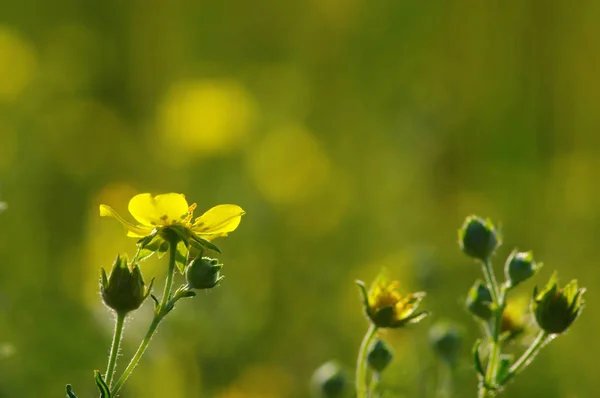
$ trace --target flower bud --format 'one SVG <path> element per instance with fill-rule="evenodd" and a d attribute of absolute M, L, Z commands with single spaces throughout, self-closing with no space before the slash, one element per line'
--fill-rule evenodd
<path fill-rule="evenodd" d="M 380 373 L 389 365 L 393 358 L 393 350 L 382 339 L 376 339 L 370 346 L 368 350 L 367 358 L 367 362 L 369 366 L 372 370 Z"/>
<path fill-rule="evenodd" d="M 542 267 L 542 263 L 535 262 L 532 251 L 524 252 L 517 252 L 516 250 L 511 253 L 506 262 L 505 267 L 505 274 L 507 279 L 512 287 L 530 278 L 537 273 L 538 270 Z"/>
<path fill-rule="evenodd" d="M 461 332 L 454 324 L 442 321 L 433 325 L 429 331 L 429 340 L 435 352 L 442 360 L 450 365 L 454 365 L 458 358 L 462 340 Z"/>
<path fill-rule="evenodd" d="M 336 362 L 331 361 L 322 365 L 315 370 L 311 379 L 311 388 L 315 398 L 339 398 L 344 396 L 347 388 L 347 378 L 345 373 Z"/>
<path fill-rule="evenodd" d="M 500 237 L 490 220 L 484 220 L 476 216 L 468 216 L 458 233 L 459 239 L 459 244 L 464 253 L 471 257 L 484 261 L 490 257 L 501 242 Z"/>
<path fill-rule="evenodd" d="M 492 314 L 491 306 L 493 301 L 490 290 L 488 288 L 482 281 L 478 280 L 470 289 L 466 301 L 466 306 L 472 314 L 484 320 L 486 320 L 490 318 Z"/>
<path fill-rule="evenodd" d="M 128 264 L 127 255 L 118 255 L 115 260 L 109 277 L 107 278 L 104 268 L 101 268 L 101 273 L 100 286 L 102 299 L 106 305 L 120 314 L 125 314 L 139 308 L 150 292 L 153 280 L 147 288 L 138 265 L 139 264 Z"/>
<path fill-rule="evenodd" d="M 190 288 L 197 289 L 210 289 L 217 285 L 219 281 L 223 279 L 220 273 L 223 264 L 219 264 L 217 259 L 213 259 L 208 257 L 198 257 L 187 265 L 185 272 L 187 283 Z"/>
<path fill-rule="evenodd" d="M 555 272 L 544 290 L 538 293 L 537 287 L 534 289 L 532 307 L 536 320 L 540 328 L 551 334 L 557 334 L 562 333 L 567 330 L 580 314 L 583 308 L 584 300 L 583 301 L 584 288 L 578 288 L 577 280 L 572 280 L 562 289 L 558 289 L 557 276 Z"/>

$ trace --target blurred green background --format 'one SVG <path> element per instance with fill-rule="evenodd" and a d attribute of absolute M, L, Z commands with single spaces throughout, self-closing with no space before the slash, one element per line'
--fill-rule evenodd
<path fill-rule="evenodd" d="M 436 318 L 460 322 L 466 335 L 456 382 L 456 397 L 474 397 L 476 383 L 468 351 L 479 331 L 462 306 L 466 292 L 481 271 L 457 249 L 456 231 L 467 214 L 476 213 L 502 222 L 506 240 L 496 259 L 497 271 L 512 248 L 531 249 L 546 266 L 535 281 L 542 285 L 557 268 L 563 283 L 576 276 L 588 290 L 588 307 L 569 333 L 553 342 L 506 392 L 506 397 L 597 397 L 598 311 L 597 238 L 600 234 L 600 187 L 595 185 L 600 167 L 600 93 L 600 2 L 523 1 L 483 2 L 324 0 L 292 1 L 146 1 L 5 0 L 0 3 L 0 196 L 9 206 L 0 216 L 0 397 L 62 397 L 65 383 L 72 383 L 80 397 L 97 396 L 91 370 L 105 369 L 113 322 L 98 293 L 99 266 L 109 267 L 117 252 L 134 253 L 135 245 L 116 221 L 99 218 L 98 205 L 105 202 L 127 216 L 127 201 L 139 192 L 182 192 L 202 210 L 221 203 L 239 203 L 247 212 L 238 230 L 219 242 L 226 278 L 220 287 L 180 305 L 162 326 L 121 397 L 295 398 L 307 396 L 311 372 L 324 361 L 335 357 L 351 371 L 360 340 L 367 327 L 353 279 L 371 280 L 383 265 L 401 281 L 403 291 L 428 290 L 423 306 L 435 315 L 409 330 L 386 333 L 397 357 L 383 379 L 404 397 L 418 397 L 436 364 L 427 342 L 427 330 Z M 121 365 L 129 358 L 150 321 L 152 309 L 148 302 L 128 321 Z M 164 275 L 166 264 L 153 258 L 144 264 L 145 277 Z M 528 282 L 517 291 L 529 295 L 535 282 Z"/>

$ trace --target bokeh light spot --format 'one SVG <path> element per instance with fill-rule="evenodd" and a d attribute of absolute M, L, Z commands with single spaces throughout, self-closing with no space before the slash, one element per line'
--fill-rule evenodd
<path fill-rule="evenodd" d="M 235 80 L 205 80 L 181 82 L 173 86 L 164 101 L 159 112 L 160 116 L 159 127 L 163 139 L 168 146 L 188 154 L 196 153 L 201 154 L 222 154 L 242 145 L 250 131 L 256 115 L 256 107 L 255 102 L 248 91 Z"/>
<path fill-rule="evenodd" d="M 0 59 L 0 101 L 12 101 L 24 90 L 34 76 L 36 68 L 36 56 L 34 50 L 30 44 L 25 41 L 15 32 L 9 28 L 0 26 Z"/>
<path fill-rule="evenodd" d="M 315 137 L 307 130 L 299 126 L 290 126 L 269 132 L 260 145 L 250 151 L 248 159 L 248 170 L 262 195 L 271 202 L 281 204 L 302 203 L 314 196 L 329 182 L 331 169 L 331 162 L 325 151 Z"/>

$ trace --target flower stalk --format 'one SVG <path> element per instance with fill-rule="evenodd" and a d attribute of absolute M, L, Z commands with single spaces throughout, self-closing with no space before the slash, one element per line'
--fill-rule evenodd
<path fill-rule="evenodd" d="M 370 345 L 377 332 L 378 328 L 375 324 L 371 323 L 362 341 L 359 351 L 356 368 L 356 386 L 357 398 L 366 398 L 368 395 L 367 362 L 367 353 Z"/>
<path fill-rule="evenodd" d="M 117 359 L 121 341 L 124 328 L 124 322 L 127 314 L 121 313 L 117 313 L 115 321 L 115 326 L 111 348 L 109 358 L 107 369 L 105 376 L 105 380 L 109 387 L 111 386 L 114 373 Z"/>
<path fill-rule="evenodd" d="M 171 300 L 171 294 L 176 265 L 177 245 L 177 241 L 171 241 L 169 245 L 169 266 L 162 298 L 160 303 L 155 309 L 155 314 L 147 332 L 127 367 L 123 373 L 119 378 L 111 390 L 111 396 L 115 396 L 119 391 L 127 380 L 140 360 L 148 346 L 150 341 L 162 320 L 172 308 L 174 304 Z"/>

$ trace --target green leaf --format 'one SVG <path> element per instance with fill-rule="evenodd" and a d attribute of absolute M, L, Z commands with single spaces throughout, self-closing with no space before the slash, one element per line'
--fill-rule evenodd
<path fill-rule="evenodd" d="M 181 240 L 177 242 L 175 260 L 177 268 L 182 275 L 185 272 L 185 268 L 187 264 L 188 255 L 189 253 L 189 248 L 185 241 Z"/>
<path fill-rule="evenodd" d="M 150 295 L 152 299 L 155 303 L 155 309 L 159 307 L 160 304 L 158 299 L 157 298 L 154 294 L 150 294 Z"/>
<path fill-rule="evenodd" d="M 473 347 L 472 352 L 475 370 L 478 372 L 481 377 L 484 377 L 485 375 L 479 354 L 479 348 L 482 343 L 482 339 L 477 339 Z"/>
<path fill-rule="evenodd" d="M 159 259 L 163 257 L 165 255 L 169 248 L 169 242 L 167 241 L 163 241 L 161 245 L 159 247 L 157 251 L 157 255 Z"/>
<path fill-rule="evenodd" d="M 156 252 L 160 250 L 165 241 L 159 233 L 156 233 L 140 239 L 137 244 L 138 244 L 139 248 L 137 255 L 137 260 L 141 261 L 146 259 Z"/>
<path fill-rule="evenodd" d="M 214 251 L 218 253 L 221 253 L 220 249 L 211 242 L 198 236 L 194 235 L 191 240 L 190 243 L 197 249 L 202 251 L 206 248 Z"/>
<path fill-rule="evenodd" d="M 356 280 L 355 282 L 358 287 L 361 294 L 361 297 L 363 301 L 363 305 L 366 313 L 370 316 L 370 311 L 368 301 L 368 294 L 364 282 L 360 280 Z"/>
<path fill-rule="evenodd" d="M 500 357 L 499 368 L 498 366 L 497 375 L 497 380 L 504 380 L 507 375 L 512 364 L 515 358 L 511 355 L 505 354 Z"/>
<path fill-rule="evenodd" d="M 99 371 L 95 370 L 94 372 L 96 385 L 97 385 L 99 389 L 101 394 L 101 398 L 111 398 L 110 390 Z"/>
<path fill-rule="evenodd" d="M 69 398 L 77 398 L 77 396 L 73 393 L 72 388 L 73 387 L 69 384 L 67 384 L 66 387 L 66 393 Z"/>

